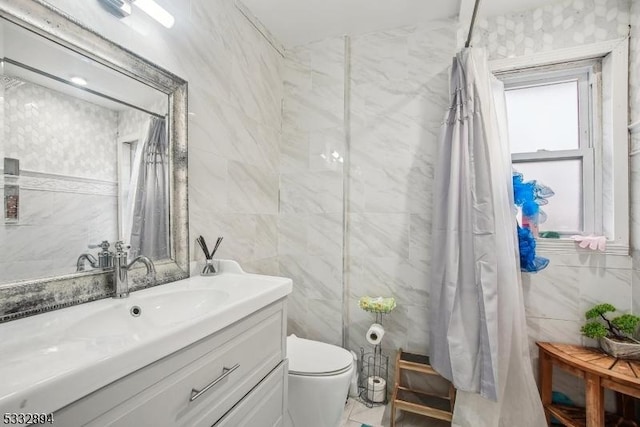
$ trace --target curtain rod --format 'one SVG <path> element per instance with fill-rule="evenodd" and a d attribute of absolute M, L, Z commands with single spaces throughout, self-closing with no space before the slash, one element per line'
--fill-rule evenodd
<path fill-rule="evenodd" d="M 475 0 L 475 2 L 471 21 L 470 25 L 467 39 L 465 44 L 465 48 L 469 48 L 470 46 L 471 41 L 474 27 L 480 2 L 480 0 Z"/>

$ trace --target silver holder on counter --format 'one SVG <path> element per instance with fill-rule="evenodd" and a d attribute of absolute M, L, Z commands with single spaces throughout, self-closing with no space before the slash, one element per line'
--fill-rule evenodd
<path fill-rule="evenodd" d="M 201 273 L 202 276 L 211 276 L 216 274 L 217 272 L 214 265 L 214 260 L 212 259 L 207 259 Z"/>
<path fill-rule="evenodd" d="M 205 240 L 203 236 L 199 236 L 196 241 L 201 248 L 204 254 L 206 259 L 205 264 L 201 272 L 201 276 L 211 276 L 217 274 L 213 258 L 221 243 L 224 237 L 218 237 L 215 245 L 212 251 L 210 253 Z"/>

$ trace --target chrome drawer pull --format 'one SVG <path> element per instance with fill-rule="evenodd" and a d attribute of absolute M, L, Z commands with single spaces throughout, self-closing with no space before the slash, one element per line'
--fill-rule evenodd
<path fill-rule="evenodd" d="M 240 367 L 240 364 L 236 364 L 230 368 L 223 367 L 223 373 L 204 388 L 199 391 L 193 388 L 191 392 L 190 402 L 194 401 L 211 388 L 228 376 L 234 371 Z"/>

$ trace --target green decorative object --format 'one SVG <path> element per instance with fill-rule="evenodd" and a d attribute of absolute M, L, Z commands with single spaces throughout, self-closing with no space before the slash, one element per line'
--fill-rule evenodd
<path fill-rule="evenodd" d="M 609 319 L 606 313 L 613 313 L 618 310 L 612 305 L 604 302 L 593 307 L 584 314 L 588 322 L 581 329 L 581 334 L 587 337 L 598 340 L 602 349 L 609 354 L 615 357 L 633 359 L 640 359 L 640 342 L 634 336 L 640 322 L 640 317 L 629 314 L 625 314 Z"/>
<path fill-rule="evenodd" d="M 395 298 L 391 297 L 386 298 L 380 297 L 376 297 L 362 296 L 359 301 L 359 307 L 364 310 L 369 312 L 382 313 L 388 313 L 396 307 L 396 303 Z"/>

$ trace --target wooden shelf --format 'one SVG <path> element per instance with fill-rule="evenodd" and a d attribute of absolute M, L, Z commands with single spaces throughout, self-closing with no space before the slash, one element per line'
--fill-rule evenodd
<path fill-rule="evenodd" d="M 586 427 L 586 412 L 584 408 L 561 405 L 555 404 L 545 405 L 545 409 L 567 427 Z M 618 415 L 609 413 L 605 413 L 605 427 L 614 427 L 619 423 L 622 418 Z"/>
<path fill-rule="evenodd" d="M 430 365 L 430 361 L 428 356 L 420 355 L 401 351 L 399 360 L 398 361 L 398 366 L 402 369 L 411 371 L 418 372 L 428 375 L 440 376 Z"/>
<path fill-rule="evenodd" d="M 396 369 L 395 384 L 392 401 L 391 426 L 395 426 L 395 416 L 396 410 L 402 410 L 437 419 L 448 421 L 452 420 L 454 401 L 455 403 L 455 389 L 450 385 L 449 396 L 438 396 L 420 390 L 412 389 L 401 384 L 401 370 L 411 371 L 424 375 L 442 377 L 431 367 L 428 356 L 404 352 L 400 348 L 396 358 Z"/>
<path fill-rule="evenodd" d="M 428 394 L 402 388 L 399 388 L 394 401 L 396 408 L 402 410 L 411 412 L 434 418 L 448 421 L 452 421 L 452 406 L 449 399 L 437 396 L 428 395 Z"/>

